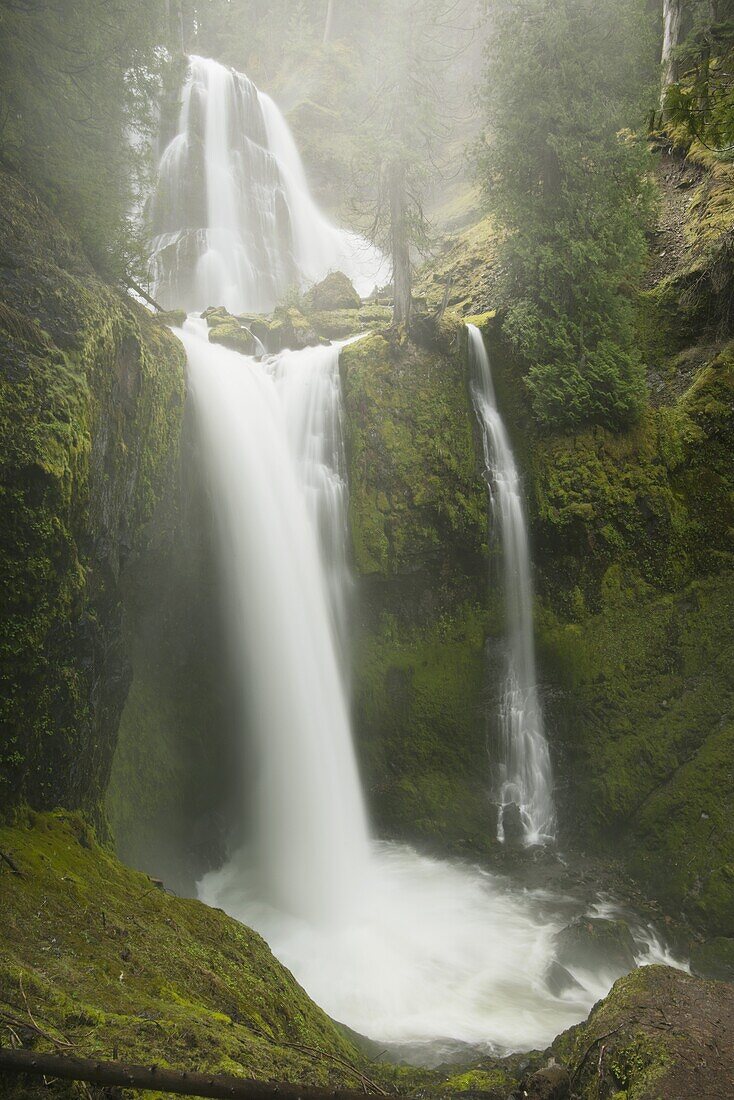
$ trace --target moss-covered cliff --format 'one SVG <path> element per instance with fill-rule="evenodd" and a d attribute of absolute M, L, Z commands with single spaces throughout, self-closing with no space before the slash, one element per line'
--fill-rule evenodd
<path fill-rule="evenodd" d="M 155 545 L 127 571 L 124 587 L 125 643 L 132 662 L 132 681 L 122 716 L 106 801 L 117 853 L 127 864 L 165 879 L 178 893 L 193 894 L 200 875 L 221 862 L 230 819 L 230 804 L 241 792 L 238 782 L 243 772 L 235 756 L 240 741 L 235 691 L 231 683 L 224 605 L 215 542 L 216 526 L 202 479 L 203 463 L 198 455 L 195 436 L 187 417 L 182 444 L 181 471 L 173 536 L 154 525 Z"/>
<path fill-rule="evenodd" d="M 128 562 L 144 551 L 149 523 L 175 472 L 184 394 L 183 353 L 179 344 L 144 310 L 100 281 L 62 227 L 16 177 L 0 172 L 0 343 L 2 347 L 2 377 L 0 381 L 0 489 L 3 520 L 0 547 L 3 595 L 0 679 L 2 690 L 2 746 L 0 750 L 0 805 L 5 811 L 23 800 L 37 807 L 82 807 L 96 816 L 107 781 L 119 719 L 129 681 L 129 666 L 122 642 L 121 578 Z"/>
<path fill-rule="evenodd" d="M 379 828 L 389 835 L 483 851 L 492 838 L 488 775 L 479 762 L 485 758 L 485 642 L 489 624 L 486 553 L 486 494 L 457 327 L 449 327 L 421 346 L 392 333 L 373 335 L 345 348 L 341 356 L 350 483 L 350 515 L 355 564 L 361 579 L 358 600 L 359 635 L 354 663 L 357 738 L 371 802 Z"/>

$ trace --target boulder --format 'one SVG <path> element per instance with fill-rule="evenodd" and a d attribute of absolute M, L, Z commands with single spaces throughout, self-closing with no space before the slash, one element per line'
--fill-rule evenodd
<path fill-rule="evenodd" d="M 272 350 L 270 346 L 271 330 L 271 322 L 265 317 L 261 315 L 241 315 L 237 318 L 268 351 Z"/>
<path fill-rule="evenodd" d="M 362 303 L 358 294 L 348 277 L 343 272 L 332 272 L 324 279 L 311 288 L 306 297 L 309 308 L 318 311 L 347 310 L 360 309 Z"/>
<path fill-rule="evenodd" d="M 555 935 L 556 959 L 564 967 L 578 967 L 595 972 L 604 971 L 621 975 L 635 968 L 636 964 L 635 956 L 636 948 L 635 942 L 625 921 L 591 917 L 581 917 Z"/>
<path fill-rule="evenodd" d="M 563 966 L 558 961 L 553 960 L 546 969 L 544 976 L 544 981 L 546 986 L 553 996 L 559 997 L 568 991 L 585 989 L 581 983 Z"/>
<path fill-rule="evenodd" d="M 690 953 L 690 964 L 692 973 L 697 976 L 703 978 L 730 982 L 734 982 L 734 938 L 717 937 L 704 943 L 692 946 Z"/>
<path fill-rule="evenodd" d="M 274 313 L 270 324 L 269 345 L 269 350 L 278 351 L 285 349 L 298 350 L 321 343 L 321 339 L 314 330 L 307 318 L 296 307 L 279 307 Z"/>
<path fill-rule="evenodd" d="M 692 1100 L 696 1098 L 730 1098 L 734 1079 L 734 988 L 726 983 L 704 981 L 668 966 L 643 966 L 617 981 L 608 996 L 594 1007 L 586 1023 L 572 1030 L 568 1062 L 575 1095 L 584 1100 L 602 1100 L 624 1096 L 638 1100 Z"/>
<path fill-rule="evenodd" d="M 525 828 L 520 807 L 515 802 L 506 804 L 502 809 L 502 825 L 505 843 L 509 846 L 517 847 L 523 845 L 525 837 Z"/>
<path fill-rule="evenodd" d="M 251 332 L 233 318 L 209 329 L 209 341 L 226 347 L 241 354 L 250 356 L 255 354 L 257 349 L 255 340 Z"/>

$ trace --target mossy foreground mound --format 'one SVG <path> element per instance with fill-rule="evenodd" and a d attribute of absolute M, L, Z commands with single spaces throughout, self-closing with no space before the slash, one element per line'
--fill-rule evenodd
<path fill-rule="evenodd" d="M 93 833 L 76 813 L 56 812 L 52 814 L 29 814 L 17 827 L 0 829 L 0 850 L 10 855 L 21 874 L 13 874 L 5 864 L 0 871 L 2 902 L 2 946 L 0 954 L 0 1023 L 6 1045 L 14 1032 L 26 1045 L 49 1051 L 53 1045 L 39 1034 L 32 1022 L 56 1040 L 73 1042 L 75 1055 L 110 1059 L 116 1051 L 120 1061 L 215 1071 L 250 1077 L 360 1087 L 358 1077 L 342 1061 L 357 1065 L 361 1057 L 332 1022 L 310 999 L 255 932 L 197 901 L 171 897 L 145 875 L 126 868 L 96 843 Z M 6 1094 L 0 1074 L 0 1095 L 35 1096 L 31 1085 L 19 1084 L 17 1090 Z M 58 1084 L 50 1095 L 83 1096 L 74 1086 Z M 49 1095 L 42 1084 L 37 1094 Z"/>
<path fill-rule="evenodd" d="M 552 1049 L 558 1059 L 569 1062 L 572 1095 L 587 1100 L 712 1100 L 731 1096 L 734 1079 L 734 988 L 723 983 L 702 981 L 666 966 L 643 967 L 618 981 L 607 998 L 595 1006 L 586 1023 L 560 1036 Z"/>

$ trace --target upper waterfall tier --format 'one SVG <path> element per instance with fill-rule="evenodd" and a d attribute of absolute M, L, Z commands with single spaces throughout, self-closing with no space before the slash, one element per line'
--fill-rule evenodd
<path fill-rule="evenodd" d="M 357 235 L 338 228 L 327 220 L 311 198 L 299 153 L 284 117 L 271 98 L 259 91 L 248 77 L 209 59 L 191 56 L 183 90 L 178 132 L 162 153 L 152 208 L 152 264 L 156 298 L 166 307 L 196 311 L 216 303 L 234 312 L 271 310 L 291 286 L 301 288 L 324 277 L 331 269 L 344 271 L 362 294 L 368 294 L 382 275 L 382 255 Z"/>

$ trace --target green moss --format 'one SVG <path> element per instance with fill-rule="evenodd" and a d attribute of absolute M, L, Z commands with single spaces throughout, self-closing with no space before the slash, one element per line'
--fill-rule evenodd
<path fill-rule="evenodd" d="M 554 587 L 553 598 L 560 605 L 571 589 L 578 588 L 592 607 L 600 600 L 603 579 L 611 565 L 650 584 L 673 587 L 685 578 L 687 565 L 686 548 L 687 514 L 671 483 L 662 453 L 660 416 L 650 409 L 638 427 L 622 436 L 600 429 L 573 436 L 561 436 L 535 441 L 530 461 L 538 563 L 546 575 L 546 591 Z"/>
<path fill-rule="evenodd" d="M 158 322 L 170 327 L 179 328 L 183 327 L 186 320 L 187 315 L 184 310 L 171 310 L 169 311 L 161 311 L 155 314 L 155 318 Z"/>
<path fill-rule="evenodd" d="M 100 282 L 54 218 L 12 176 L 0 174 L 0 230 L 7 259 L 0 280 L 7 305 L 0 313 L 0 338 L 5 369 L 0 384 L 0 560 L 2 564 L 4 631 L 0 645 L 3 739 L 0 748 L 0 804 L 6 810 L 23 798 L 43 807 L 63 802 L 96 811 L 104 788 L 128 676 L 120 642 L 119 582 L 127 557 L 144 549 L 148 521 L 171 482 L 176 462 L 184 392 L 183 348 L 144 310 Z"/>
<path fill-rule="evenodd" d="M 422 841 L 440 841 L 456 850 L 484 851 L 494 838 L 493 811 L 489 799 L 489 775 L 475 765 L 486 754 L 484 709 L 486 610 L 468 603 L 436 619 L 410 625 L 384 613 L 377 628 L 363 635 L 355 660 L 355 707 L 358 718 L 359 741 L 371 804 L 381 830 L 387 835 Z"/>
<path fill-rule="evenodd" d="M 506 1089 L 512 1087 L 512 1079 L 500 1069 L 487 1071 L 483 1070 L 473 1070 L 453 1076 L 444 1082 L 443 1087 L 450 1091 L 463 1092 L 471 1091 L 484 1092 L 490 1092 L 494 1089 Z"/>
<path fill-rule="evenodd" d="M 348 277 L 340 271 L 335 271 L 330 273 L 322 280 L 311 288 L 306 295 L 305 299 L 309 309 L 316 311 L 344 311 L 359 310 L 361 306 L 361 299 Z"/>
<path fill-rule="evenodd" d="M 202 903 L 174 898 L 157 888 L 145 875 L 128 870 L 100 847 L 80 817 L 61 812 L 50 815 L 28 815 L 14 828 L 0 829 L 0 848 L 11 853 L 24 877 L 3 873 L 3 956 L 0 966 L 0 1006 L 18 1020 L 28 1019 L 21 988 L 21 975 L 28 1004 L 40 1026 L 75 1043 L 80 1055 L 110 1058 L 115 1048 L 120 1060 L 302 1082 L 354 1086 L 355 1074 L 334 1058 L 361 1065 L 360 1055 L 326 1015 L 314 1005 L 257 934 Z M 300 1051 L 297 1046 L 310 1046 L 322 1054 Z"/>
<path fill-rule="evenodd" d="M 495 304 L 496 286 L 495 261 L 497 250 L 498 234 L 491 218 L 486 217 L 446 237 L 440 254 L 431 258 L 417 274 L 415 294 L 426 299 L 429 308 L 439 307 L 444 303 L 463 314 L 468 314 L 492 308 Z"/>
<path fill-rule="evenodd" d="M 251 332 L 234 318 L 227 318 L 209 328 L 209 341 L 226 347 L 243 355 L 254 355 L 256 350 L 256 342 Z"/>
<path fill-rule="evenodd" d="M 727 869 L 734 865 L 734 804 L 732 784 L 734 685 L 734 572 L 697 582 L 674 597 L 636 590 L 608 602 L 603 611 L 579 624 L 559 624 L 549 617 L 542 634 L 542 658 L 547 677 L 555 683 L 551 707 L 551 723 L 560 733 L 571 772 L 585 780 L 574 785 L 573 827 L 598 846 L 619 848 L 648 887 L 672 905 L 684 906 L 692 916 L 723 932 L 732 919 L 732 891 Z"/>
<path fill-rule="evenodd" d="M 350 519 L 356 566 L 361 574 L 393 575 L 410 572 L 449 556 L 451 546 L 458 546 L 460 554 L 482 555 L 486 544 L 486 492 L 481 480 L 463 362 L 430 350 L 375 334 L 346 347 L 340 356 L 347 421 L 347 437 L 350 483 Z"/>

